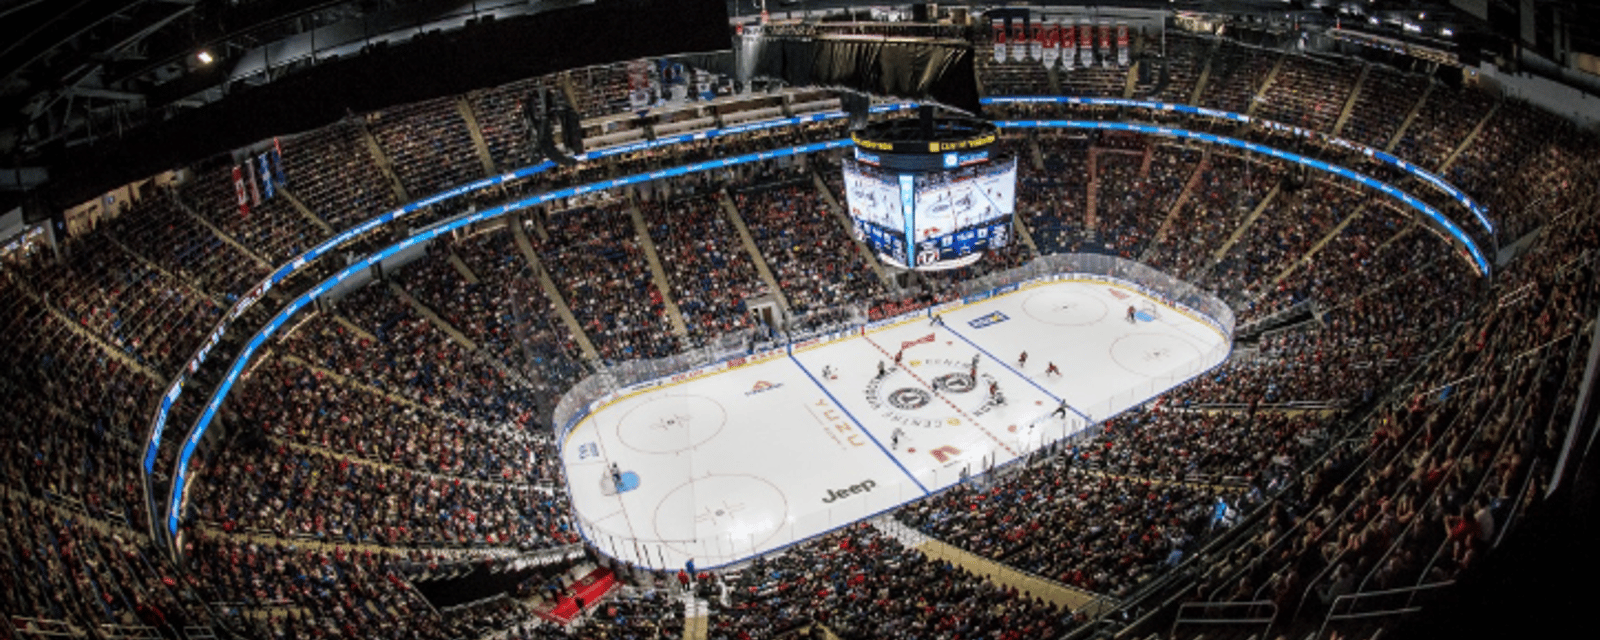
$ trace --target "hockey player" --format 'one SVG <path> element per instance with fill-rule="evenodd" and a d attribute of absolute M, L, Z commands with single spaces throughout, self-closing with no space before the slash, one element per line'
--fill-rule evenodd
<path fill-rule="evenodd" d="M 1127 309 L 1126 317 L 1126 321 L 1131 324 L 1136 323 L 1137 321 L 1137 311 L 1134 306 L 1130 305 Z"/>
<path fill-rule="evenodd" d="M 1019 368 L 1025 366 L 1027 359 L 1028 355 L 1026 351 L 1022 351 L 1018 359 L 1018 364 Z"/>
<path fill-rule="evenodd" d="M 1048 362 L 1045 372 L 1046 375 L 1061 375 L 1061 372 L 1057 366 L 1052 362 Z"/>

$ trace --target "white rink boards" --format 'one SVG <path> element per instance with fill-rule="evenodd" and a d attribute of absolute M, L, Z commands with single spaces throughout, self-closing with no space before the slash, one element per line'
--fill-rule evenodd
<path fill-rule="evenodd" d="M 624 392 L 577 421 L 561 444 L 575 516 L 586 539 L 623 561 L 658 568 L 677 568 L 692 558 L 700 568 L 720 566 L 783 547 L 927 495 L 1011 461 L 1149 399 L 1224 361 L 1230 348 L 1226 336 L 1211 325 L 1127 287 L 1101 280 L 1061 280 L 1024 285 L 1012 292 L 944 309 L 937 324 L 924 314 L 824 342 L 761 354 L 717 368 L 708 367 Z M 1126 320 L 1129 306 L 1140 310 L 1136 322 Z"/>

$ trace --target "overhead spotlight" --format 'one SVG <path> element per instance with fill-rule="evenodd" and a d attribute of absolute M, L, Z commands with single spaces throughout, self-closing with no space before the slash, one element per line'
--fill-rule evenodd
<path fill-rule="evenodd" d="M 196 59 L 203 65 L 209 65 L 215 60 L 208 50 L 202 50 L 197 53 Z"/>

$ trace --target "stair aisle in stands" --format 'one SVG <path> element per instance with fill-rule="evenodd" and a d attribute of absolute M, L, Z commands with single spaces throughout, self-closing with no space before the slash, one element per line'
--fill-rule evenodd
<path fill-rule="evenodd" d="M 29 298 L 46 309 L 71 331 L 100 348 L 103 352 L 144 375 L 156 385 L 163 387 L 170 382 L 168 378 L 151 367 L 141 362 L 108 342 L 101 336 L 87 328 L 54 305 L 46 303 L 40 296 L 31 283 L 22 278 L 13 278 L 19 289 Z"/>
<path fill-rule="evenodd" d="M 359 129 L 361 137 L 375 163 L 387 180 L 398 203 L 412 202 L 411 198 L 395 172 L 391 160 L 371 132 L 365 121 L 361 121 Z"/>
<path fill-rule="evenodd" d="M 1369 63 L 1364 65 L 1350 93 L 1332 130 L 1331 135 L 1339 136 L 1354 112 L 1354 108 L 1373 65 Z"/>
<path fill-rule="evenodd" d="M 1301 267 L 1310 263 L 1321 249 L 1338 236 L 1355 220 L 1366 213 L 1367 207 L 1363 205 L 1345 218 L 1307 250 L 1305 254 L 1287 265 L 1281 272 L 1272 278 L 1265 289 L 1256 289 L 1262 292 L 1258 297 L 1263 297 L 1281 282 Z"/>
<path fill-rule="evenodd" d="M 1098 147 L 1090 147 L 1087 159 L 1087 171 L 1089 178 L 1087 189 L 1084 226 L 1085 230 L 1092 232 L 1097 228 L 1097 218 L 1096 214 L 1098 194 L 1100 185 L 1099 177 L 1097 171 L 1097 162 L 1100 151 Z"/>
<path fill-rule="evenodd" d="M 1183 189 L 1174 200 L 1164 218 L 1147 247 L 1141 259 L 1146 261 L 1153 253 L 1154 249 L 1164 241 L 1173 224 L 1193 193 L 1195 188 L 1210 165 L 1210 150 L 1208 146 L 1187 180 Z"/>
<path fill-rule="evenodd" d="M 682 636 L 683 640 L 707 640 L 709 636 L 709 602 L 695 598 L 692 594 L 684 594 L 683 598 L 684 612 L 684 626 Z"/>
<path fill-rule="evenodd" d="M 680 309 L 673 299 L 671 293 L 672 289 L 666 276 L 655 244 L 638 206 L 634 191 L 628 189 L 628 211 L 651 272 L 652 282 L 662 298 L 665 314 L 672 328 L 673 333 L 680 338 L 688 336 L 687 327 Z"/>
<path fill-rule="evenodd" d="M 886 515 L 874 518 L 869 522 L 881 532 L 894 538 L 905 546 L 916 550 L 931 560 L 948 562 L 974 576 L 980 576 L 997 586 L 1014 589 L 1029 598 L 1039 598 L 1070 611 L 1082 612 L 1093 619 L 1116 606 L 1115 600 L 1107 596 L 1096 594 L 1016 569 L 930 537 Z"/>
<path fill-rule="evenodd" d="M 1434 90 L 1435 85 L 1430 82 L 1427 87 L 1410 110 L 1400 126 L 1395 132 L 1384 148 L 1385 152 L 1392 153 L 1404 137 L 1405 133 L 1420 112 Z"/>
<path fill-rule="evenodd" d="M 173 198 L 180 210 L 190 218 L 209 230 L 218 238 L 237 249 L 257 263 L 261 267 L 269 270 L 275 267 L 271 262 L 253 250 L 214 225 L 203 216 L 199 215 L 190 205 L 181 198 Z"/>
<path fill-rule="evenodd" d="M 573 314 L 565 299 L 541 263 L 526 232 L 522 218 L 513 218 L 511 225 L 515 242 L 531 270 L 537 275 L 541 287 L 554 306 L 558 314 L 579 346 L 586 360 L 598 361 L 598 354 L 592 342 Z"/>
<path fill-rule="evenodd" d="M 779 285 L 768 264 L 755 243 L 744 220 L 725 188 L 717 196 L 725 213 L 739 233 L 741 244 L 751 257 L 758 273 L 770 292 L 778 301 L 786 316 L 791 313 L 787 297 Z"/>
<path fill-rule="evenodd" d="M 1253 95 L 1248 108 L 1246 115 L 1254 116 L 1258 110 L 1263 101 L 1263 97 L 1275 81 L 1286 59 L 1286 55 L 1280 54 L 1264 80 Z"/>
<path fill-rule="evenodd" d="M 483 175 L 488 176 L 499 173 L 490 153 L 477 118 L 466 95 L 456 97 L 455 105 L 457 110 L 464 121 L 470 138 L 483 171 Z"/>
<path fill-rule="evenodd" d="M 1498 102 L 1489 109 L 1470 132 L 1452 151 L 1449 155 L 1434 172 L 1442 176 L 1447 173 L 1459 157 L 1477 138 L 1486 126 L 1504 104 L 1503 100 Z"/>
<path fill-rule="evenodd" d="M 277 193 L 284 195 L 298 213 L 304 218 L 320 229 L 324 234 L 323 240 L 334 235 L 335 231 L 329 223 L 306 206 L 302 200 L 285 185 L 277 185 Z"/>
<path fill-rule="evenodd" d="M 1281 191 L 1280 185 L 1274 185 L 1274 187 L 1239 225 L 1224 243 L 1211 253 L 1209 262 L 1203 273 L 1208 273 L 1224 257 L 1274 201 Z"/>

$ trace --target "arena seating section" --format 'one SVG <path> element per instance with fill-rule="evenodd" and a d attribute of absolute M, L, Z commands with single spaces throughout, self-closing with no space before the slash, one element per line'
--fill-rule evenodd
<path fill-rule="evenodd" d="M 486 175 L 460 107 L 474 112 L 496 172 L 530 163 L 517 105 L 536 85 L 573 91 L 586 118 L 626 110 L 626 70 L 617 64 L 384 111 L 282 139 L 290 199 L 277 197 L 241 216 L 225 161 L 199 161 L 180 188 L 154 187 L 91 232 L 64 240 L 62 259 L 18 255 L 2 264 L 4 432 L 0 596 L 11 632 L 20 637 L 212 637 L 212 624 L 270 638 L 682 638 L 685 614 L 675 577 L 616 568 L 620 585 L 568 627 L 543 621 L 524 597 L 438 611 L 409 584 L 407 565 L 527 557 L 576 544 L 548 417 L 562 390 L 593 369 L 560 306 L 606 361 L 669 355 L 755 324 L 745 301 L 776 292 L 803 318 L 855 303 L 889 316 L 943 300 L 945 283 L 1024 263 L 1036 253 L 1101 252 L 1143 261 L 1217 292 L 1237 311 L 1241 334 L 1310 307 L 1310 319 L 1261 333 L 1223 366 L 1032 461 L 1028 473 L 1003 472 L 899 509 L 890 517 L 923 535 L 1072 588 L 1124 599 L 1187 562 L 1232 525 L 1213 518 L 1215 502 L 1227 500 L 1250 530 L 1191 569 L 1195 602 L 1273 600 L 1283 621 L 1316 620 L 1336 596 L 1442 580 L 1473 568 L 1496 540 L 1494 526 L 1532 506 L 1576 397 L 1597 293 L 1593 207 L 1600 176 L 1596 139 L 1537 109 L 1393 70 L 1167 34 L 1168 100 L 1246 112 L 1350 138 L 1434 169 L 1484 203 L 1506 242 L 1542 228 L 1523 255 L 1483 282 L 1442 239 L 1389 199 L 1269 159 L 1162 138 L 1063 131 L 1006 134 L 1003 145 L 1019 157 L 1019 211 L 1031 237 L 969 268 L 892 289 L 873 272 L 826 199 L 842 197 L 835 156 L 753 165 L 527 212 L 435 244 L 412 264 L 305 317 L 264 353 L 224 408 L 228 441 L 195 461 L 182 567 L 172 566 L 149 538 L 140 464 L 149 421 L 160 396 L 230 303 L 299 252 L 400 202 L 385 166 L 413 199 Z M 712 639 L 796 637 L 821 624 L 840 637 L 1059 637 L 1088 618 L 929 557 L 861 522 L 723 574 L 696 576 Z M 711 140 L 553 171 L 477 197 L 471 204 L 715 157 L 843 136 L 842 122 Z M 1127 69 L 1045 72 L 1037 64 L 979 62 L 988 94 L 1123 95 Z M 166 431 L 160 483 L 203 398 L 189 392 Z M 1035 106 L 994 109 L 992 116 L 1109 117 L 1108 111 Z M 1181 123 L 1272 143 L 1277 134 L 1194 118 Z M 1470 223 L 1447 197 L 1413 180 L 1403 186 Z M 667 291 L 653 281 L 640 228 L 661 256 Z M 415 227 L 464 209 L 466 200 L 421 214 Z M 681 312 L 686 334 L 675 334 L 665 299 Z M 734 230 L 734 214 L 749 228 L 755 255 Z M 778 292 L 757 276 L 757 260 L 771 268 Z"/>

